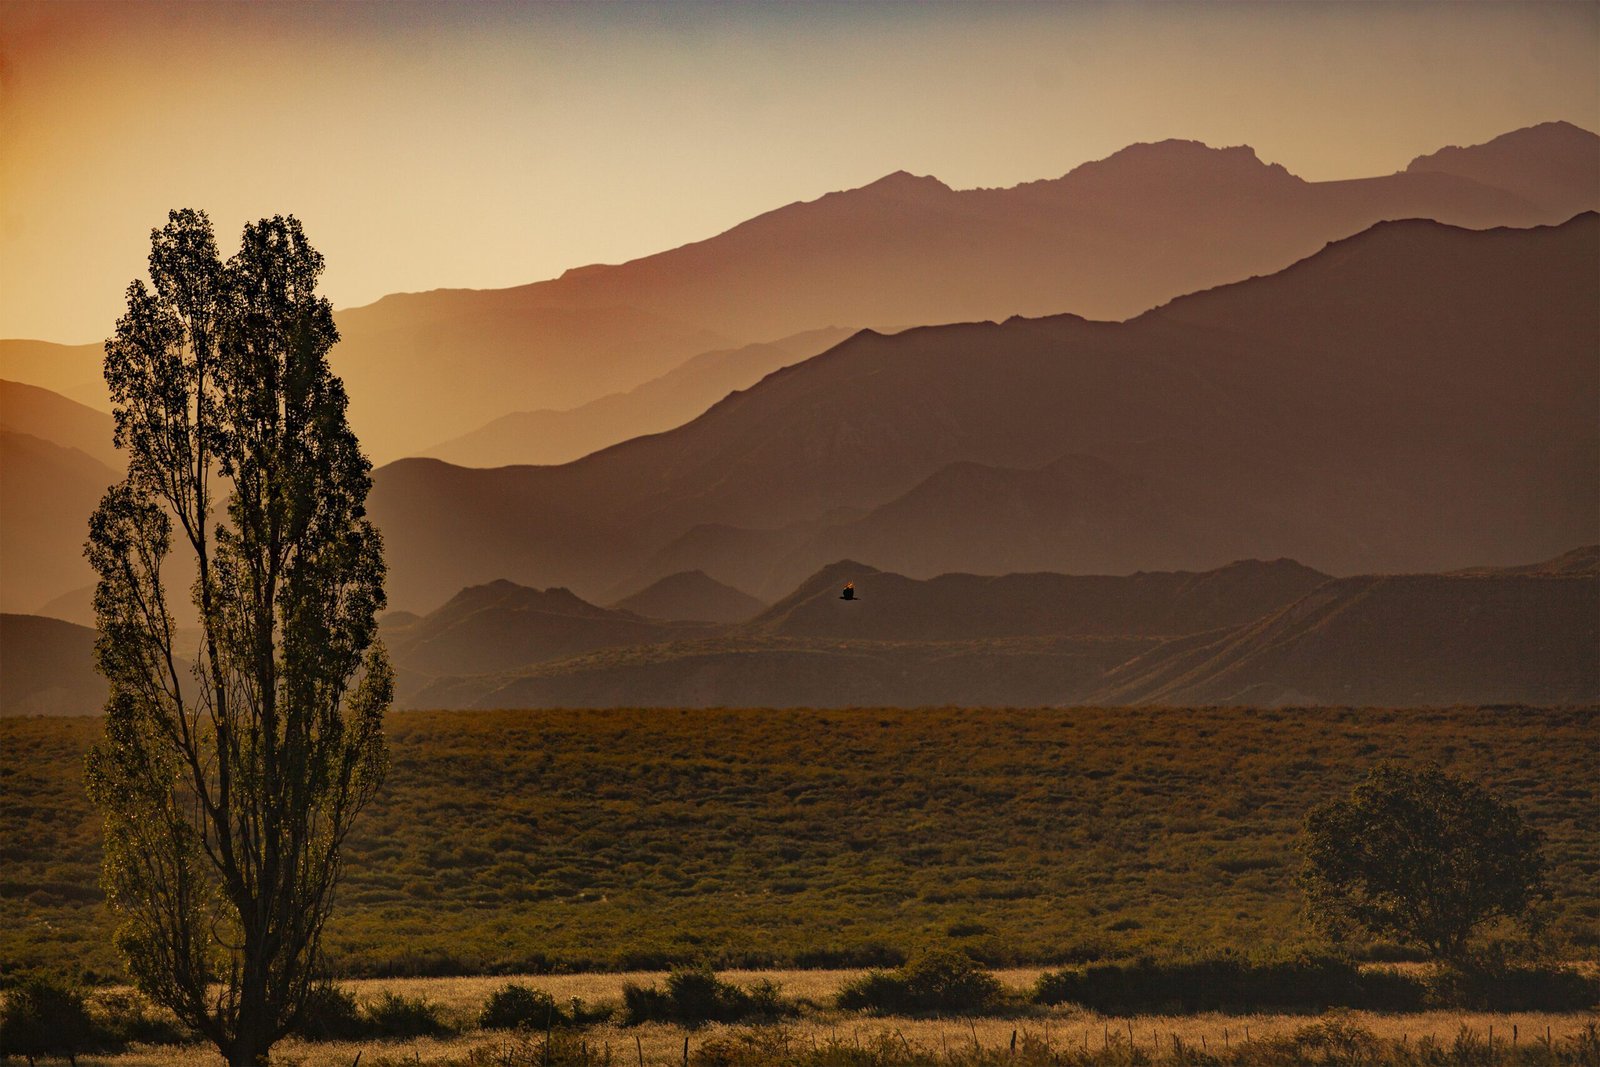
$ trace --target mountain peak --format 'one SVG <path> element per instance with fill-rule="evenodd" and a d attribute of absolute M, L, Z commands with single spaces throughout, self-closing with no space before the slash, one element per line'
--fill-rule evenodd
<path fill-rule="evenodd" d="M 1068 173 L 1063 180 L 1076 184 L 1106 182 L 1124 184 L 1130 181 L 1176 182 L 1215 181 L 1300 181 L 1281 165 L 1264 163 L 1252 147 L 1245 145 L 1216 148 L 1199 141 L 1179 139 L 1133 143 L 1103 159 L 1083 164 Z"/>
<path fill-rule="evenodd" d="M 1544 153 L 1570 151 L 1593 153 L 1600 147 L 1600 135 L 1563 120 L 1554 120 L 1517 129 L 1497 136 L 1485 142 L 1468 146 L 1448 145 L 1434 152 L 1415 157 L 1406 167 L 1407 172 L 1451 170 L 1453 162 L 1475 156 L 1490 157 L 1501 154 Z"/>
<path fill-rule="evenodd" d="M 919 176 L 904 170 L 897 170 L 855 190 L 859 192 L 871 191 L 878 193 L 898 196 L 913 195 L 934 195 L 952 192 L 951 188 L 938 179 L 930 175 Z"/>

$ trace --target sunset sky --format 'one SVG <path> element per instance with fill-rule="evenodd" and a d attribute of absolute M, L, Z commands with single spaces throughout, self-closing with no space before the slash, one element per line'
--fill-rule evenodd
<path fill-rule="evenodd" d="M 1362 176 L 1399 170 L 1415 155 L 1555 118 L 1600 129 L 1600 6 L 1592 3 L 887 5 L 21 4 L 0 5 L 0 335 L 82 343 L 108 335 L 129 279 L 142 272 L 149 232 L 176 205 L 208 210 L 229 252 L 244 221 L 277 212 L 297 214 L 329 262 L 324 288 L 338 307 L 367 303 L 389 292 L 446 287 L 502 287 L 550 277 L 573 265 L 619 261 L 709 236 L 759 212 L 905 169 L 963 188 L 1053 177 L 1132 142 L 1183 136 L 1218 145 L 1246 144 L 1308 180 Z"/>

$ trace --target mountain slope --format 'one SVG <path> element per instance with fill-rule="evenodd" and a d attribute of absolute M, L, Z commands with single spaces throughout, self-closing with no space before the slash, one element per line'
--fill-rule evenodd
<path fill-rule="evenodd" d="M 572 408 L 657 378 L 698 353 L 792 335 L 838 321 L 877 327 L 1073 312 L 1095 318 L 1123 319 L 1181 293 L 1274 270 L 1386 218 L 1425 217 L 1467 227 L 1547 225 L 1596 207 L 1594 183 L 1573 167 L 1595 135 L 1561 123 L 1558 137 L 1538 127 L 1474 149 L 1425 157 L 1404 173 L 1338 182 L 1307 182 L 1257 158 L 1250 147 L 1213 148 L 1187 140 L 1134 145 L 1056 178 L 1000 189 L 953 190 L 936 179 L 897 172 L 865 186 L 778 208 L 707 239 L 625 263 L 577 268 L 556 279 L 498 291 L 446 290 L 396 295 L 336 315 L 343 339 L 330 358 L 351 391 L 351 420 L 368 451 L 382 463 L 475 430 L 510 411 Z M 27 355 L 10 342 L 0 353 L 0 375 L 101 406 L 97 345 L 58 350 L 43 377 L 9 368 Z"/>
<path fill-rule="evenodd" d="M 1407 173 L 1443 172 L 1461 176 L 1486 185 L 1503 189 L 1555 213 L 1600 209 L 1600 142 L 1594 134 L 1566 122 L 1544 123 L 1501 135 L 1484 144 L 1467 147 L 1451 146 L 1413 160 L 1406 169 Z M 1529 160 L 1539 160 L 1538 166 L 1529 166 Z"/>
<path fill-rule="evenodd" d="M 1473 232 L 1420 221 L 1381 224 L 1278 273 L 1181 298 L 1126 323 L 1091 323 L 1071 316 L 914 329 L 888 337 L 866 330 L 821 356 L 776 372 L 674 431 L 626 442 L 563 466 L 472 470 L 412 459 L 378 470 L 370 505 L 389 547 L 392 597 L 399 607 L 428 606 L 465 585 L 500 577 L 599 596 L 697 527 L 752 530 L 848 523 L 903 496 L 954 463 L 1034 471 L 1071 456 L 1086 457 L 1082 482 L 1096 462 L 1112 471 L 1102 496 L 1130 492 L 1177 503 L 1166 536 L 1116 560 L 1120 569 L 1193 569 L 1247 556 L 1294 557 L 1328 572 L 1423 571 L 1537 558 L 1600 539 L 1600 358 L 1600 217 L 1590 213 L 1557 227 Z M 1033 565 L 1070 573 L 1105 568 L 1107 538 L 1139 512 L 1063 509 L 1074 521 L 1049 524 L 1054 550 Z M 980 573 L 993 571 L 980 546 L 940 548 L 939 562 Z M 707 559 L 678 558 L 671 570 L 696 569 L 747 588 L 768 589 Z M 863 562 L 897 570 L 903 563 L 892 542 Z M 713 539 L 737 546 L 744 534 Z"/>
<path fill-rule="evenodd" d="M 107 488 L 121 477 L 114 470 L 83 452 L 27 434 L 0 429 L 0 567 L 0 610 L 15 613 L 33 612 L 50 599 L 93 583 L 95 575 L 81 553 L 88 531 L 88 520 Z"/>
<path fill-rule="evenodd" d="M 487 467 L 514 464 L 561 464 L 629 438 L 668 430 L 689 420 L 732 391 L 749 387 L 770 372 L 812 356 L 843 340 L 851 332 L 832 328 L 810 332 L 775 342 L 700 354 L 664 375 L 624 393 L 614 393 L 572 409 L 513 412 L 463 436 L 423 450 L 418 453 L 463 466 Z"/>
<path fill-rule="evenodd" d="M 1555 223 L 1595 206 L 1593 189 L 1541 205 L 1461 174 L 1426 170 L 1338 182 L 1307 182 L 1258 159 L 1253 150 L 1171 141 L 1133 146 L 1056 178 L 1003 189 L 953 190 L 932 178 L 896 173 L 865 186 L 778 208 L 704 240 L 621 264 L 581 267 L 554 279 L 511 289 L 400 294 L 337 315 L 344 339 L 331 358 L 351 389 L 353 425 L 380 462 L 468 432 L 512 410 L 571 408 L 658 377 L 697 353 L 781 337 L 840 321 L 877 327 L 1072 312 L 1094 318 L 1122 319 L 1184 292 L 1275 270 L 1384 219 L 1423 217 L 1474 228 Z M 1514 185 L 1544 190 L 1568 157 L 1530 150 L 1516 158 Z"/>
<path fill-rule="evenodd" d="M 715 623 L 738 623 L 751 619 L 767 607 L 763 602 L 732 587 L 714 580 L 700 571 L 688 571 L 667 576 L 613 605 L 614 610 L 628 612 L 654 619 L 710 622 Z"/>
<path fill-rule="evenodd" d="M 96 410 L 110 412 L 110 402 L 102 371 L 104 355 L 102 344 L 63 345 L 45 341 L 21 339 L 2 339 L 0 343 L 0 378 L 46 389 Z"/>
<path fill-rule="evenodd" d="M 1476 570 L 1473 574 L 1381 576 L 1329 580 L 1290 561 L 1244 562 L 1204 574 L 1143 574 L 1117 578 L 1016 575 L 994 578 L 955 574 L 922 583 L 845 560 L 824 569 L 760 618 L 708 637 L 602 650 L 497 675 L 440 679 L 409 698 L 413 707 L 745 706 L 1255 704 L 1414 706 L 1501 703 L 1594 703 L 1600 696 L 1600 570 L 1567 559 L 1526 567 Z M 1241 616 L 1266 604 L 1260 617 L 1219 629 L 1194 629 Z M 860 600 L 843 603 L 836 593 L 844 580 L 855 580 Z"/>
<path fill-rule="evenodd" d="M 503 580 L 463 590 L 442 607 L 387 637 L 395 662 L 410 671 L 428 675 L 482 674 L 519 668 L 543 661 L 607 647 L 646 644 L 694 632 L 694 628 L 677 628 L 624 611 L 601 608 L 581 600 L 565 589 L 536 590 Z"/>
<path fill-rule="evenodd" d="M 93 656 L 94 630 L 63 621 L 33 615 L 0 613 L 0 715 L 99 715 L 105 708 L 107 689 L 105 680 L 96 672 Z"/>
<path fill-rule="evenodd" d="M 1361 577 L 1334 581 L 1255 624 L 1201 647 L 1156 651 L 1112 673 L 1097 700 L 1115 703 L 1210 704 L 1329 704 L 1394 706 L 1503 703 L 1574 704 L 1600 701 L 1600 573 L 1528 574 L 1512 570 L 1495 573 Z"/>
<path fill-rule="evenodd" d="M 1049 573 L 1000 575 L 946 574 L 922 581 L 845 561 L 826 567 L 741 630 L 775 636 L 900 641 L 958 641 L 1026 637 L 1150 637 L 1184 635 L 1240 626 L 1295 600 L 1328 581 L 1328 576 L 1290 560 L 1237 562 L 1210 572 L 1143 572 L 1125 576 L 1071 576 Z M 857 601 L 841 601 L 838 591 L 846 581 L 856 583 Z"/>
<path fill-rule="evenodd" d="M 76 449 L 114 470 L 125 466 L 125 458 L 112 444 L 114 422 L 108 414 L 76 402 L 50 390 L 0 379 L 0 429 L 29 435 L 66 447 Z"/>

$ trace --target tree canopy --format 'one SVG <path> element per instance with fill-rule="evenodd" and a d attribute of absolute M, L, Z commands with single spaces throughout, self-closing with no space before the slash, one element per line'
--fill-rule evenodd
<path fill-rule="evenodd" d="M 1437 958 L 1460 959 L 1475 929 L 1498 918 L 1524 919 L 1533 903 L 1546 892 L 1541 832 L 1527 824 L 1516 809 L 1473 782 L 1445 773 L 1436 763 L 1415 771 L 1395 763 L 1383 763 L 1346 796 L 1314 808 L 1305 818 L 1300 879 L 1313 921 L 1337 937 L 1354 925 L 1425 948 Z"/>
<path fill-rule="evenodd" d="M 333 906 L 341 843 L 386 769 L 382 719 L 392 694 L 392 675 L 376 632 L 376 614 L 384 605 L 382 540 L 364 514 L 371 469 L 346 421 L 346 396 L 326 357 L 338 337 L 329 302 L 315 293 L 323 261 L 292 216 L 246 225 L 239 252 L 223 263 L 206 214 L 184 209 L 152 234 L 148 285 L 135 280 L 104 359 L 120 447 L 128 453 L 127 477 L 109 490 L 91 520 L 86 554 L 96 570 L 97 660 L 110 688 L 104 739 L 88 758 L 88 786 L 106 817 L 105 888 L 120 922 L 118 942 L 139 987 L 217 1045 L 231 1064 L 256 1064 L 293 1025 L 315 982 L 322 928 Z M 187 576 L 200 633 L 197 643 L 178 628 L 168 581 Z"/>

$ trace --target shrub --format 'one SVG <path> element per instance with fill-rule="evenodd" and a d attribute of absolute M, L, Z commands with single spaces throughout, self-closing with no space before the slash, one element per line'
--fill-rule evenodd
<path fill-rule="evenodd" d="M 1166 962 L 1143 959 L 1133 963 L 1108 963 L 1047 973 L 1036 983 L 1033 1000 L 1046 1004 L 1075 1003 L 1100 1012 L 1119 1014 L 1221 1011 L 1318 1011 L 1333 1007 L 1360 1007 L 1391 1011 L 1421 1008 L 1424 989 L 1416 979 L 1393 972 L 1364 972 L 1348 961 L 1323 956 L 1268 962 L 1256 962 L 1225 956 Z"/>
<path fill-rule="evenodd" d="M 0 1057 L 24 1057 L 31 1064 L 37 1056 L 63 1056 L 75 1061 L 76 1055 L 91 1048 L 94 1028 L 87 1006 L 87 997 L 80 987 L 46 975 L 36 974 L 24 978 L 10 991 L 0 1015 Z"/>
<path fill-rule="evenodd" d="M 669 974 L 664 991 L 654 986 L 643 987 L 630 983 L 624 986 L 624 1025 L 631 1025 L 651 1021 L 675 1022 L 687 1026 L 696 1026 L 709 1022 L 732 1022 L 755 1017 L 773 1018 L 793 1013 L 793 1007 L 782 1000 L 778 985 L 765 980 L 749 991 L 718 978 L 710 968 L 677 968 Z"/>
<path fill-rule="evenodd" d="M 549 993 L 516 983 L 509 983 L 491 994 L 478 1018 L 479 1028 L 486 1029 L 546 1028 L 551 1025 L 562 1025 L 569 1021 L 556 1006 L 554 998 Z"/>
<path fill-rule="evenodd" d="M 977 1014 L 993 1009 L 1001 999 L 1000 982 L 963 953 L 949 950 L 936 950 L 916 958 L 894 971 L 874 970 L 844 986 L 838 996 L 838 1006 L 847 1010 L 864 1010 L 877 1014 Z"/>
<path fill-rule="evenodd" d="M 99 1046 L 108 1049 L 120 1049 L 130 1043 L 159 1044 L 177 1044 L 186 1041 L 191 1036 L 171 1014 L 156 1009 L 142 996 L 132 993 L 104 993 L 96 997 L 91 1007 L 100 1039 Z"/>
<path fill-rule="evenodd" d="M 1590 976 L 1573 969 L 1544 964 L 1514 964 L 1496 955 L 1474 958 L 1437 968 L 1427 979 L 1428 1000 L 1437 1006 L 1472 1010 L 1573 1012 L 1590 1010 L 1600 1006 L 1600 977 Z"/>
<path fill-rule="evenodd" d="M 412 998 L 386 991 L 377 1001 L 366 1008 L 364 1014 L 368 1036 L 380 1038 L 406 1038 L 443 1035 L 451 1029 L 440 1019 L 438 1006 L 422 997 Z"/>
<path fill-rule="evenodd" d="M 368 1024 L 358 1007 L 353 994 L 331 983 L 320 983 L 312 989 L 294 1028 L 294 1034 L 309 1040 L 356 1040 L 368 1035 Z"/>

